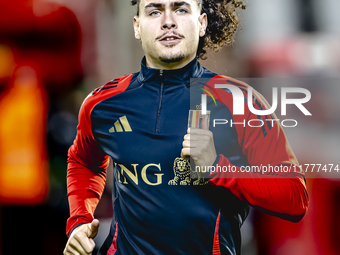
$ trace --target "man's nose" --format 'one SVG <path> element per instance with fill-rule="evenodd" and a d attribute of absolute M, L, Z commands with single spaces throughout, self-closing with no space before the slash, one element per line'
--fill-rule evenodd
<path fill-rule="evenodd" d="M 166 12 L 164 15 L 164 19 L 163 21 L 162 28 L 165 29 L 177 28 L 177 24 L 172 13 L 170 12 Z"/>

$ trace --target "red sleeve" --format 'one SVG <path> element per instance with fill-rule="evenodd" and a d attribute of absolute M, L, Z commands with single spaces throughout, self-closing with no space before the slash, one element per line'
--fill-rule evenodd
<path fill-rule="evenodd" d="M 74 227 L 82 223 L 90 223 L 93 219 L 93 214 L 96 207 L 103 192 L 106 178 L 106 169 L 108 165 L 109 158 L 99 146 L 95 140 L 92 133 L 91 128 L 90 116 L 93 106 L 88 100 L 84 101 L 79 114 L 79 123 L 77 129 L 77 135 L 73 145 L 69 148 L 68 156 L 67 185 L 70 213 L 70 217 L 67 221 L 67 235 L 69 235 Z"/>
<path fill-rule="evenodd" d="M 84 101 L 79 114 L 79 123 L 77 129 L 77 135 L 73 145 L 69 149 L 68 155 L 67 186 L 70 211 L 70 216 L 67 222 L 66 233 L 69 236 L 73 228 L 78 225 L 84 223 L 90 223 L 93 219 L 93 214 L 103 192 L 105 186 L 106 174 L 106 169 L 109 163 L 109 156 L 105 153 L 97 142 L 92 132 L 91 121 L 91 113 L 94 107 L 100 102 L 110 97 L 125 91 L 129 85 L 133 74 L 120 77 L 93 91 Z"/>
<path fill-rule="evenodd" d="M 234 166 L 235 172 L 214 172 L 211 181 L 213 184 L 223 186 L 229 189 L 239 199 L 248 203 L 255 208 L 272 215 L 291 221 L 300 221 L 306 212 L 308 205 L 308 196 L 304 179 L 304 175 L 298 171 L 298 162 L 293 152 L 282 128 L 279 122 L 272 120 L 277 118 L 274 114 L 260 117 L 263 121 L 264 125 L 261 127 L 251 127 L 247 124 L 249 120 L 258 120 L 258 117 L 249 111 L 246 101 L 245 104 L 245 115 L 233 115 L 234 121 L 240 123 L 245 119 L 247 125 L 235 125 L 238 136 L 238 141 L 250 165 L 259 167 L 258 169 L 264 170 L 263 166 L 291 166 L 288 171 L 245 172 L 241 167 Z M 258 92 L 254 91 L 253 104 L 257 109 L 268 109 L 268 104 L 264 98 Z M 219 90 L 219 94 L 222 102 L 232 110 L 230 94 L 224 90 Z M 218 166 L 233 166 L 226 157 L 220 155 Z M 249 86 L 240 82 L 240 87 L 244 92 L 245 98 Z M 251 125 L 256 126 L 259 122 L 253 121 Z M 232 84 L 236 84 L 235 79 Z"/>
<path fill-rule="evenodd" d="M 233 173 L 225 175 L 225 173 L 217 173 L 210 181 L 215 185 L 223 186 L 231 191 L 239 199 L 248 203 L 255 208 L 265 213 L 285 219 L 293 222 L 297 222 L 303 218 L 307 210 L 308 204 L 308 196 L 304 179 L 296 176 L 291 178 L 281 177 L 261 178 L 258 173 L 246 173 L 247 178 L 239 175 L 241 168 L 234 165 L 237 173 Z M 232 166 L 228 159 L 221 155 L 220 154 L 219 166 Z"/>

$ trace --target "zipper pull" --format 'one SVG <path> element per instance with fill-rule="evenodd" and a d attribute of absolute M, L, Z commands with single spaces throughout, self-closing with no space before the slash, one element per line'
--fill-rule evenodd
<path fill-rule="evenodd" d="M 160 75 L 159 73 L 161 81 L 163 81 L 163 70 L 160 70 Z"/>

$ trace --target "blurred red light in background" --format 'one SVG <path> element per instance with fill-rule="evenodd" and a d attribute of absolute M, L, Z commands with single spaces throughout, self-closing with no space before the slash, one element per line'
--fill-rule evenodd
<path fill-rule="evenodd" d="M 0 176 L 0 202 L 3 204 L 36 204 L 44 202 L 48 191 L 48 165 L 45 140 L 47 108 L 47 96 L 33 69 L 29 67 L 21 67 L 16 71 L 14 80 L 9 90 L 1 96 L 0 105 Z"/>
<path fill-rule="evenodd" d="M 80 26 L 75 15 L 67 8 L 55 3 L 39 0 L 0 0 L 0 150 L 0 204 L 7 204 L 30 205 L 43 203 L 48 193 L 48 159 L 46 145 L 46 124 L 48 104 L 47 91 L 53 94 L 60 94 L 77 86 L 82 76 L 82 70 L 80 62 L 81 40 Z"/>

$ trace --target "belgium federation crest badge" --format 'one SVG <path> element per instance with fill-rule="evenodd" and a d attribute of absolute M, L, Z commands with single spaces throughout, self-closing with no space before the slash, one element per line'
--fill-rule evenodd
<path fill-rule="evenodd" d="M 206 180 L 197 172 L 191 170 L 190 162 L 187 160 L 180 157 L 177 157 L 174 161 L 173 169 L 174 173 L 174 178 L 169 181 L 168 184 L 169 185 L 204 185 L 208 183 L 208 180 Z"/>

